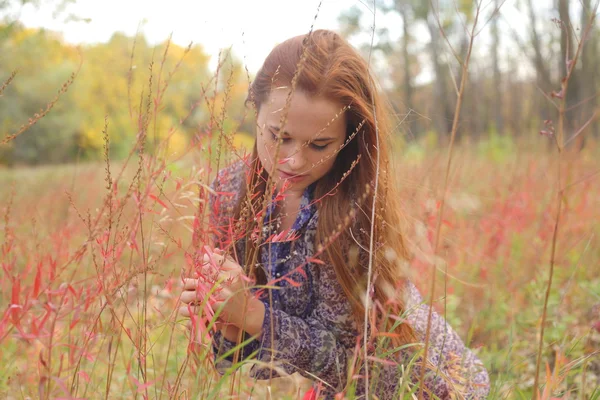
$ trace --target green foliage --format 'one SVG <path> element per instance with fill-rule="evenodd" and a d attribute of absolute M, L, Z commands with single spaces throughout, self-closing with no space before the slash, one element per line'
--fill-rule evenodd
<path fill-rule="evenodd" d="M 243 114 L 247 80 L 240 63 L 224 56 L 217 83 L 208 67 L 209 58 L 199 45 L 184 48 L 168 42 L 152 48 L 142 37 L 134 39 L 119 33 L 114 34 L 108 43 L 87 46 L 79 49 L 66 44 L 55 34 L 41 30 L 27 29 L 17 25 L 12 28 L 8 37 L 0 43 L 0 52 L 12 56 L 0 58 L 0 81 L 4 82 L 15 70 L 18 74 L 0 98 L 0 129 L 3 137 L 15 132 L 54 98 L 57 91 L 73 72 L 78 72 L 74 83 L 55 105 L 51 112 L 6 146 L 0 147 L 0 164 L 38 164 L 101 159 L 103 150 L 102 131 L 107 116 L 112 158 L 123 158 L 130 152 L 139 131 L 139 116 L 146 113 L 149 94 L 152 118 L 149 125 L 147 150 L 151 151 L 163 140 L 169 138 L 169 155 L 179 155 L 196 133 L 206 133 L 206 126 L 212 126 L 213 130 L 227 129 L 234 132 L 240 123 L 229 118 L 220 122 L 218 117 L 210 124 L 210 115 L 237 116 Z M 214 113 L 208 110 L 208 97 L 215 108 Z M 219 112 L 226 101 L 225 113 Z M 155 109 L 157 104 L 161 104 L 161 109 Z M 148 88 L 152 80 L 151 94 Z"/>
<path fill-rule="evenodd" d="M 500 135 L 492 130 L 487 136 L 479 141 L 478 145 L 478 149 L 481 153 L 483 155 L 491 161 L 498 163 L 507 161 L 508 158 L 514 156 L 516 148 L 513 137 L 506 135 Z"/>

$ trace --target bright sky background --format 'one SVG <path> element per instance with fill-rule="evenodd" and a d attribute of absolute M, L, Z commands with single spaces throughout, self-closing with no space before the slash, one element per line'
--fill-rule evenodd
<path fill-rule="evenodd" d="M 116 30 L 133 37 L 141 22 L 140 30 L 152 44 L 163 41 L 173 32 L 173 42 L 186 47 L 191 41 L 201 44 L 212 57 L 211 62 L 215 66 L 219 49 L 232 46 L 233 52 L 238 58 L 244 58 L 251 72 L 256 72 L 274 45 L 290 37 L 308 32 L 317 12 L 319 0 L 174 0 L 167 1 L 152 0 L 77 0 L 56 18 L 52 16 L 56 5 L 42 5 L 40 9 L 26 4 L 17 17 L 25 25 L 31 27 L 43 27 L 63 33 L 65 41 L 72 43 L 85 43 L 106 42 Z M 341 12 L 355 5 L 366 7 L 358 0 L 323 0 L 314 28 L 338 30 L 339 26 L 337 19 Z M 84 18 L 89 18 L 90 22 L 65 22 L 64 16 L 69 13 Z"/>
<path fill-rule="evenodd" d="M 28 4 L 12 14 L 27 27 L 42 27 L 62 33 L 64 40 L 72 44 L 107 42 L 114 32 L 122 32 L 133 37 L 138 29 L 152 45 L 166 40 L 172 32 L 175 44 L 186 46 L 191 42 L 202 45 L 205 52 L 211 56 L 211 68 L 216 67 L 219 50 L 231 47 L 234 55 L 245 63 L 252 74 L 256 73 L 271 49 L 278 43 L 292 36 L 307 33 L 314 21 L 315 29 L 322 28 L 339 30 L 338 16 L 355 5 L 363 11 L 362 34 L 352 38 L 351 43 L 356 46 L 370 42 L 372 14 L 370 10 L 374 0 L 275 0 L 76 0 L 57 16 L 53 14 L 62 0 L 42 0 L 39 9 Z M 521 32 L 527 24 L 527 17 L 517 9 L 514 0 L 509 0 L 502 6 L 503 22 Z M 376 14 L 376 27 L 387 26 L 391 38 L 400 38 L 403 20 L 395 13 L 385 15 L 379 10 Z M 478 45 L 476 50 L 485 61 L 490 48 L 490 38 L 486 28 L 477 39 Z M 425 27 L 420 24 L 412 26 L 412 35 L 419 41 L 428 37 Z M 416 78 L 417 82 L 429 82 L 433 73 L 424 62 L 424 68 Z M 488 15 L 493 9 L 491 0 L 486 0 L 484 15 Z M 66 16 L 71 14 L 90 21 L 67 21 Z M 536 1 L 536 7 L 550 7 L 550 0 Z M 539 16 L 549 25 L 550 15 L 542 12 Z M 504 29 L 504 46 L 507 46 L 508 32 Z M 452 57 L 448 51 L 446 57 Z M 316 21 L 315 15 L 319 9 Z"/>

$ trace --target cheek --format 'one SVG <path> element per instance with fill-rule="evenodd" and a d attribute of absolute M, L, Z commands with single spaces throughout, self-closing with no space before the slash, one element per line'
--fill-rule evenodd
<path fill-rule="evenodd" d="M 271 170 L 272 163 L 274 152 L 272 148 L 272 144 L 267 140 L 263 137 L 259 136 L 257 139 L 257 150 L 258 156 L 263 166 L 267 171 Z"/>

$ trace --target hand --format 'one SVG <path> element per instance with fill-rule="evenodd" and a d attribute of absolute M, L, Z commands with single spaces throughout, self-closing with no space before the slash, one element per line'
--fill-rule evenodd
<path fill-rule="evenodd" d="M 181 296 L 182 303 L 191 305 L 179 309 L 182 315 L 191 317 L 190 312 L 198 312 L 196 304 L 203 301 L 207 293 L 212 293 L 208 302 L 208 307 L 203 314 L 213 316 L 213 310 L 220 310 L 218 325 L 215 329 L 220 329 L 228 340 L 236 341 L 239 333 L 239 329 L 242 328 L 252 335 L 259 334 L 264 317 L 264 304 L 249 293 L 247 284 L 249 280 L 244 274 L 241 266 L 218 249 L 212 250 L 206 247 L 199 279 L 186 279 L 184 283 L 184 291 Z M 211 321 L 205 316 L 203 322 L 207 324 Z"/>
<path fill-rule="evenodd" d="M 188 327 L 193 333 L 201 332 L 208 327 L 214 315 L 213 308 L 209 306 L 204 309 L 203 318 L 196 318 L 200 313 L 199 306 L 204 299 L 205 287 L 200 280 L 186 278 L 184 281 L 184 290 L 180 296 L 181 302 L 186 305 L 179 308 L 179 314 L 190 319 L 188 323 Z M 224 337 L 229 341 L 236 342 L 239 334 L 239 329 L 235 325 L 222 323 L 218 320 L 213 322 L 212 329 L 216 331 L 220 330 Z"/>

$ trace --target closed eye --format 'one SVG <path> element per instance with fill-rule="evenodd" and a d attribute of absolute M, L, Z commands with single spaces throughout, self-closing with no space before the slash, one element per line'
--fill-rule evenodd
<path fill-rule="evenodd" d="M 284 143 L 290 140 L 290 138 L 280 138 L 280 136 L 271 131 L 270 133 L 271 133 L 272 140 L 277 141 L 281 139 L 283 143 Z"/>
<path fill-rule="evenodd" d="M 319 145 L 313 142 L 309 142 L 308 145 L 310 148 L 316 151 L 324 151 L 329 145 L 329 143 L 323 145 Z M 282 143 L 286 143 L 290 141 L 292 139 L 288 137 L 283 137 L 282 139 L 279 135 L 272 131 L 269 131 L 271 135 L 271 137 L 273 141 L 277 141 L 281 139 Z"/>
<path fill-rule="evenodd" d="M 318 145 L 314 143 L 310 143 L 309 146 L 313 149 L 317 151 L 321 151 L 325 150 L 328 146 L 329 144 L 322 145 Z"/>

